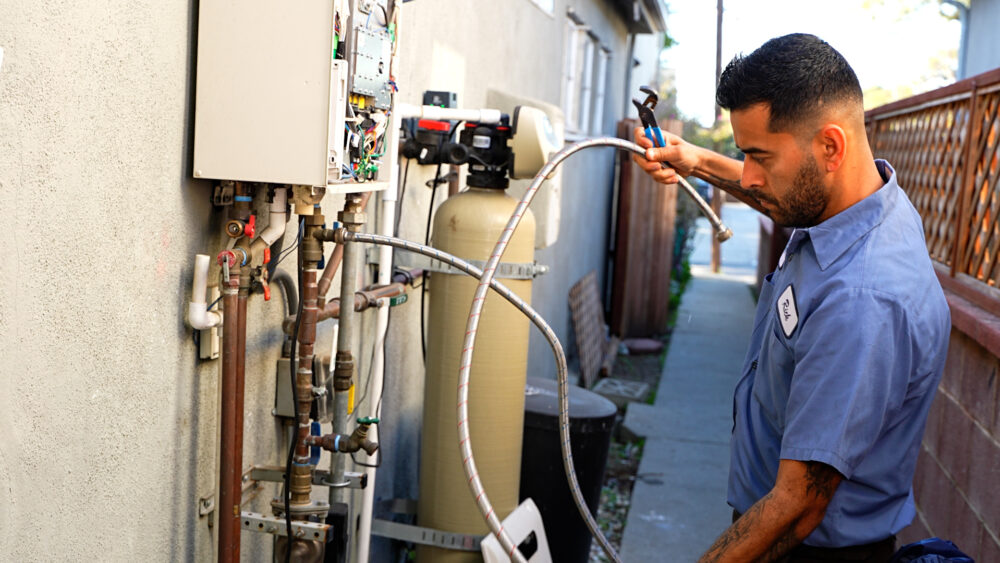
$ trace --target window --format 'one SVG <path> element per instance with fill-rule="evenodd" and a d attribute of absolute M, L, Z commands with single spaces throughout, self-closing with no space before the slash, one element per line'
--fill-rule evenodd
<path fill-rule="evenodd" d="M 572 9 L 567 12 L 566 40 L 563 69 L 563 87 L 562 104 L 565 115 L 567 136 L 571 138 L 579 138 L 602 133 L 608 63 L 611 55 L 610 49 L 603 45 L 598 37 Z"/>
<path fill-rule="evenodd" d="M 543 11 L 550 15 L 553 13 L 554 7 L 554 0 L 531 0 L 532 4 L 533 3 Z"/>

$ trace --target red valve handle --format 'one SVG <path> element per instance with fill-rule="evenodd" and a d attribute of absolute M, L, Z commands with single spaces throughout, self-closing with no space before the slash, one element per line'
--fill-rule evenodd
<path fill-rule="evenodd" d="M 271 291 L 268 283 L 265 282 L 261 284 L 263 289 L 264 299 L 265 301 L 269 301 L 271 297 Z"/>
<path fill-rule="evenodd" d="M 270 247 L 266 247 L 263 252 L 263 264 L 268 264 L 271 260 L 271 251 Z"/>
<path fill-rule="evenodd" d="M 255 234 L 255 230 L 256 216 L 251 214 L 250 217 L 244 228 L 244 235 L 249 238 L 253 238 Z"/>
<path fill-rule="evenodd" d="M 217 257 L 217 262 L 220 267 L 223 265 L 224 261 L 228 262 L 229 267 L 234 267 L 236 263 L 236 257 L 235 253 L 229 250 L 224 250 L 219 253 Z"/>

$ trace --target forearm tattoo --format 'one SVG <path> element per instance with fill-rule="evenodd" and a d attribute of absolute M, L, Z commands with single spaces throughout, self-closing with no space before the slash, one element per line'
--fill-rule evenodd
<path fill-rule="evenodd" d="M 700 561 L 709 563 L 718 561 L 739 544 L 753 540 L 752 535 L 767 529 L 768 523 L 763 520 L 763 514 L 766 507 L 774 498 L 774 491 L 771 491 L 756 503 L 720 536 Z M 805 493 L 811 502 L 820 501 L 825 508 L 839 484 L 839 474 L 836 469 L 826 464 L 818 462 L 806 462 Z M 777 531 L 777 535 L 757 561 L 769 562 L 778 560 L 802 542 L 803 538 L 796 530 L 799 520 L 795 519 L 781 525 L 781 529 Z"/>
<path fill-rule="evenodd" d="M 743 188 L 739 180 L 728 179 L 700 170 L 693 170 L 691 175 L 707 182 L 731 194 L 743 202 L 749 205 L 762 214 L 769 215 L 756 196 L 749 191 Z"/>
<path fill-rule="evenodd" d="M 815 497 L 828 501 L 834 493 L 839 482 L 836 478 L 839 474 L 837 470 L 831 466 L 820 462 L 806 462 L 806 492 Z"/>

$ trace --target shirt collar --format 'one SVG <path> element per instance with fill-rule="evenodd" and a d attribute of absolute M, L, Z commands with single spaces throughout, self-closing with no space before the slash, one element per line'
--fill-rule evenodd
<path fill-rule="evenodd" d="M 842 255 L 859 239 L 881 223 L 895 203 L 899 189 L 895 171 L 885 160 L 878 159 L 875 163 L 885 183 L 882 187 L 862 200 L 821 223 L 805 230 L 812 242 L 816 257 L 821 270 L 825 270 Z"/>

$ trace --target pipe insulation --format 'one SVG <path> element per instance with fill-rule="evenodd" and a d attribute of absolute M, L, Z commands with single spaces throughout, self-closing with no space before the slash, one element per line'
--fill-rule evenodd
<path fill-rule="evenodd" d="M 634 143 L 623 139 L 602 137 L 582 141 L 567 146 L 554 155 L 536 175 L 512 214 L 506 227 L 502 232 L 486 265 L 473 298 L 466 327 L 466 333 L 460 365 L 457 404 L 459 424 L 459 446 L 465 459 L 464 468 L 472 495 L 476 498 L 481 513 L 500 543 L 511 558 L 519 563 L 526 561 L 503 527 L 492 506 L 479 478 L 473 454 L 468 421 L 468 402 L 470 370 L 479 323 L 485 298 L 502 257 L 512 237 L 540 186 L 559 164 L 571 155 L 586 148 L 609 146 L 643 155 L 646 150 Z M 568 401 L 568 383 L 566 377 L 561 377 L 559 383 L 560 415 L 560 431 L 564 468 L 574 501 L 588 528 L 611 560 L 620 563 L 620 558 L 600 530 L 589 510 L 579 488 L 570 447 Z"/>

